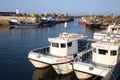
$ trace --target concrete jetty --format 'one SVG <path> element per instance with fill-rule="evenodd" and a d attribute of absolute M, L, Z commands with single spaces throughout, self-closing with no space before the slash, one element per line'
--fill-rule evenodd
<path fill-rule="evenodd" d="M 0 16 L 0 24 L 3 25 L 9 25 L 8 20 L 9 22 L 10 18 L 13 18 L 15 17 L 13 16 Z M 36 22 L 36 17 L 28 17 L 20 16 L 16 16 L 15 18 L 16 18 L 19 20 L 26 20 L 27 18 L 27 20 L 32 22 Z"/>

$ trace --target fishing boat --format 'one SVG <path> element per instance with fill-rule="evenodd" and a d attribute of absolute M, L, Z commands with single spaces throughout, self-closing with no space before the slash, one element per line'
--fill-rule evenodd
<path fill-rule="evenodd" d="M 94 76 L 95 76 L 94 78 L 96 79 L 93 80 L 96 80 L 97 77 L 100 76 L 102 77 L 102 80 L 111 80 L 111 77 L 115 78 L 113 79 L 116 80 L 114 74 L 113 76 L 113 72 L 116 66 L 120 61 L 120 38 L 108 37 L 107 37 L 101 40 L 91 44 L 92 48 L 82 52 L 75 57 L 73 64 L 73 68 L 77 77 L 81 80 L 81 79 L 84 80 L 92 78 Z"/>
<path fill-rule="evenodd" d="M 86 25 L 86 20 L 84 19 L 80 19 L 78 22 L 79 25 Z"/>
<path fill-rule="evenodd" d="M 110 25 L 107 27 L 108 28 L 104 30 L 99 32 L 95 32 L 93 36 L 93 37 L 95 40 L 99 40 L 104 38 L 108 36 L 115 37 L 120 37 L 120 25 L 112 24 L 114 25 Z"/>
<path fill-rule="evenodd" d="M 48 17 L 42 17 L 40 21 L 42 26 L 50 26 L 54 24 L 56 24 L 56 20 L 51 17 L 46 18 Z"/>
<path fill-rule="evenodd" d="M 63 32 L 64 33 L 60 33 L 58 37 L 50 38 L 48 38 L 48 40 L 50 43 L 50 45 L 49 46 L 36 49 L 35 49 L 29 52 L 31 53 L 28 54 L 28 58 L 31 63 L 37 68 L 43 68 L 45 67 L 52 66 L 58 74 L 69 74 L 67 73 L 73 72 L 72 66 L 72 64 L 70 69 L 69 67 L 70 62 L 72 62 L 74 58 L 78 51 L 79 51 L 83 48 L 78 49 L 78 45 L 80 41 L 84 41 L 85 38 L 86 40 L 86 36 L 85 36 L 82 34 L 73 33 L 69 33 Z"/>
<path fill-rule="evenodd" d="M 81 25 L 85 25 L 86 23 L 82 21 L 77 22 Z"/>
<path fill-rule="evenodd" d="M 40 24 L 36 23 L 32 23 L 20 21 L 19 20 L 15 18 L 11 18 L 9 21 L 10 28 L 35 28 Z"/>
<path fill-rule="evenodd" d="M 86 17 L 81 17 L 81 18 L 78 22 L 79 25 L 86 25 L 87 20 Z"/>
<path fill-rule="evenodd" d="M 101 23 L 99 22 L 93 22 L 91 21 L 86 23 L 86 27 L 88 27 L 92 29 L 100 29 L 101 27 Z"/>

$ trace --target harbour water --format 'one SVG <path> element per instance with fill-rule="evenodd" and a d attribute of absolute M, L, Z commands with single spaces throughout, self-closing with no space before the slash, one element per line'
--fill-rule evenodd
<path fill-rule="evenodd" d="M 49 37 L 53 37 L 58 36 L 59 33 L 62 32 L 66 31 L 67 32 L 81 33 L 87 36 L 89 37 L 87 38 L 91 38 L 93 37 L 93 33 L 99 30 L 92 30 L 84 26 L 80 26 L 78 23 L 78 19 L 76 19 L 72 22 L 68 22 L 67 28 L 64 27 L 64 24 L 57 24 L 49 27 L 43 27 L 31 29 L 16 29 L 2 28 L 2 25 L 0 28 L 0 80 L 77 80 L 77 79 L 74 73 L 69 74 L 64 76 L 60 75 L 57 75 L 57 74 L 51 67 L 43 69 L 35 69 L 35 68 L 29 61 L 27 57 L 29 52 L 33 49 L 48 45 L 49 44 L 47 40 L 48 40 Z"/>

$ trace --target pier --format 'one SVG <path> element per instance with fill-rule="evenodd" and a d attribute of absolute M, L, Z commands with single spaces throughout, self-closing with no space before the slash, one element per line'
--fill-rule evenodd
<path fill-rule="evenodd" d="M 0 24 L 3 25 L 9 25 L 8 20 L 9 22 L 10 18 L 14 17 L 12 16 L 0 16 Z M 36 22 L 36 17 L 28 17 L 20 16 L 15 17 L 19 20 L 22 20 L 27 19 L 27 20 L 32 22 Z"/>

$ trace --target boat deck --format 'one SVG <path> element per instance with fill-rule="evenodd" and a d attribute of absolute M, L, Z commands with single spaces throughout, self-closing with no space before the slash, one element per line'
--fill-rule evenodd
<path fill-rule="evenodd" d="M 87 50 L 92 47 L 90 46 L 92 42 L 95 42 L 93 40 L 89 40 L 85 39 L 86 40 L 79 40 L 78 43 L 78 52 L 76 53 L 79 53 L 85 50 Z M 41 55 L 48 55 L 53 56 L 55 55 L 51 55 L 50 52 L 50 47 L 48 46 L 40 48 L 39 48 L 32 50 L 32 53 L 30 54 Z M 67 55 L 70 56 L 72 55 Z M 55 57 L 57 57 L 56 55 Z M 59 55 L 59 57 L 60 57 L 60 56 Z"/>

